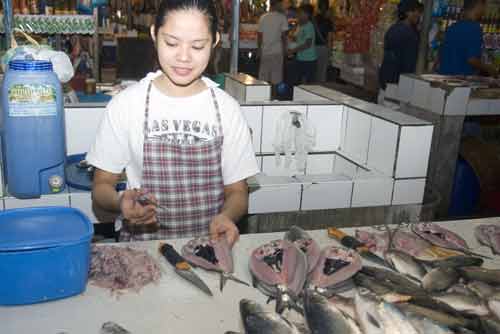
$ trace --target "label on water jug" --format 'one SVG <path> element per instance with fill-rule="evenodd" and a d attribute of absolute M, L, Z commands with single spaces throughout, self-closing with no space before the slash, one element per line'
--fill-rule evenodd
<path fill-rule="evenodd" d="M 57 114 L 56 93 L 55 87 L 49 84 L 16 84 L 9 87 L 8 94 L 8 115 L 12 117 L 22 117 L 45 116 L 54 116 Z"/>

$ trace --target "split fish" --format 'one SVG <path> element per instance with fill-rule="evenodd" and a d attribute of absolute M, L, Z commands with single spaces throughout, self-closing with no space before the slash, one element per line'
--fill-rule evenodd
<path fill-rule="evenodd" d="M 478 241 L 482 244 L 490 247 L 494 254 L 500 255 L 500 226 L 496 225 L 480 225 L 475 228 L 475 235 Z"/>
<path fill-rule="evenodd" d="M 412 224 L 412 230 L 413 232 L 427 241 L 437 246 L 450 249 L 457 250 L 466 250 L 469 248 L 465 240 L 457 234 L 434 223 L 426 222 L 424 223 Z"/>
<path fill-rule="evenodd" d="M 293 225 L 286 234 L 285 232 L 284 239 L 292 242 L 302 250 L 306 254 L 308 266 L 308 273 L 312 272 L 318 261 L 320 257 L 320 248 L 317 242 L 305 231 L 299 227 Z"/>

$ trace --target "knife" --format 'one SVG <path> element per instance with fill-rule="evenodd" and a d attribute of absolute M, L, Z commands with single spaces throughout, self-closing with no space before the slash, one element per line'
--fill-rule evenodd
<path fill-rule="evenodd" d="M 328 236 L 337 240 L 344 246 L 348 248 L 353 249 L 359 253 L 364 259 L 385 267 L 389 267 L 387 263 L 384 259 L 370 251 L 366 245 L 353 237 L 348 235 L 340 230 L 336 228 L 330 227 L 328 230 Z"/>
<path fill-rule="evenodd" d="M 193 284 L 204 292 L 210 296 L 214 296 L 209 288 L 199 277 L 193 270 L 187 261 L 177 252 L 173 246 L 167 243 L 162 243 L 164 244 L 160 244 L 159 251 L 174 268 L 175 272 L 180 276 Z"/>

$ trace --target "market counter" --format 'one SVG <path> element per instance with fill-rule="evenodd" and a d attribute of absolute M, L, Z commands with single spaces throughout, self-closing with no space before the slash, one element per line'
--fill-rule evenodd
<path fill-rule="evenodd" d="M 268 298 L 255 289 L 238 284 L 232 281 L 228 282 L 222 294 L 218 290 L 219 278 L 217 274 L 195 269 L 201 278 L 206 282 L 214 293 L 214 297 L 209 297 L 176 275 L 157 252 L 158 241 L 131 243 L 134 248 L 148 249 L 159 260 L 163 274 L 159 284 L 146 286 L 140 293 L 128 292 L 120 296 L 113 296 L 106 290 L 89 285 L 86 292 L 79 296 L 52 302 L 18 307 L 0 307 L 1 334 L 31 334 L 35 333 L 52 334 L 60 333 L 77 334 L 97 334 L 105 321 L 114 321 L 134 334 L 203 333 L 223 333 L 230 330 L 242 331 L 238 304 L 240 299 L 248 298 L 264 304 Z M 252 250 L 263 243 L 283 237 L 283 233 L 242 235 L 234 249 L 235 276 L 250 282 L 250 275 L 248 269 L 248 258 Z M 438 223 L 458 233 L 466 240 L 473 251 L 491 256 L 490 250 L 481 246 L 474 238 L 473 229 L 478 224 L 500 224 L 500 218 L 456 221 Z M 327 238 L 326 230 L 317 230 L 310 233 L 321 246 L 337 242 Z M 486 260 L 483 266 L 489 268 L 500 268 L 500 256 L 494 261 Z M 178 250 L 186 240 L 172 241 Z M 353 229 L 344 229 L 349 233 L 353 233 Z M 270 303 L 269 308 L 274 307 L 274 303 Z"/>

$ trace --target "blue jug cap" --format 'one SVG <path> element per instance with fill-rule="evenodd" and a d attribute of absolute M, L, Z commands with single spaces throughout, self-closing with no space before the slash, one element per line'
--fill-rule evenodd
<path fill-rule="evenodd" d="M 9 62 L 9 69 L 19 71 L 53 71 L 53 67 L 51 62 L 49 61 L 33 60 L 13 60 Z"/>

